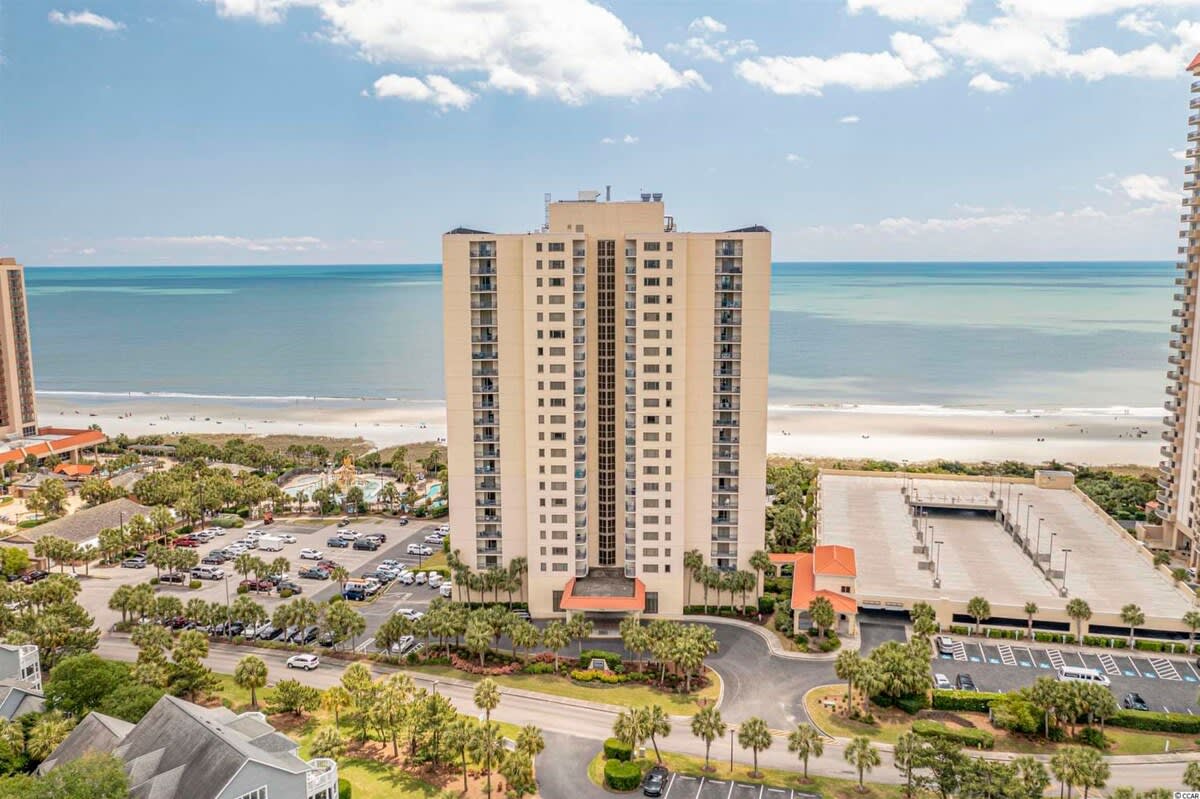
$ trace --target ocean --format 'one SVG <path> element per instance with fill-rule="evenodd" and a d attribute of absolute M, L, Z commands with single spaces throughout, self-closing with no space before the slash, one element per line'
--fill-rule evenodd
<path fill-rule="evenodd" d="M 770 400 L 773 405 L 814 405 L 876 410 L 989 412 L 1069 409 L 1102 412 L 1121 407 L 1146 416 L 1162 403 L 1175 268 L 1168 262 L 914 263 L 777 263 L 772 266 Z M 310 397 L 372 398 L 425 403 L 442 399 L 440 265 L 333 265 L 260 267 L 29 267 L 26 271 L 37 388 L 45 396 L 151 395 L 259 399 Z"/>

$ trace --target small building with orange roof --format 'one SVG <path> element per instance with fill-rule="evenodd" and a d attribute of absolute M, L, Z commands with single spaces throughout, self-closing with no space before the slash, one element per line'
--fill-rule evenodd
<path fill-rule="evenodd" d="M 84 478 L 92 475 L 95 468 L 93 464 L 71 463 L 60 463 L 54 467 L 54 473 L 63 475 L 68 478 Z"/>
<path fill-rule="evenodd" d="M 778 569 L 787 564 L 793 567 L 791 605 L 794 629 L 801 630 L 809 627 L 808 607 L 817 596 L 827 599 L 833 607 L 837 621 L 836 626 L 840 634 L 857 635 L 857 567 L 854 549 L 848 546 L 832 545 L 819 545 L 810 553 L 773 553 L 769 556 Z"/>

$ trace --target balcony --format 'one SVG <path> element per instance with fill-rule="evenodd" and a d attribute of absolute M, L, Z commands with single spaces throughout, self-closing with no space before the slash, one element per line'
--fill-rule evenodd
<path fill-rule="evenodd" d="M 472 371 L 472 377 L 498 377 L 498 369 L 490 366 L 477 366 Z"/>
<path fill-rule="evenodd" d="M 491 242 L 475 242 L 470 245 L 470 258 L 494 258 L 496 253 L 495 244 Z"/>
<path fill-rule="evenodd" d="M 712 442 L 715 444 L 738 444 L 740 441 L 740 436 L 732 430 L 726 429 L 714 431 Z M 633 427 L 632 423 L 627 426 Z"/>
<path fill-rule="evenodd" d="M 743 256 L 742 242 L 717 242 L 715 254 L 717 258 L 739 258 Z"/>
<path fill-rule="evenodd" d="M 500 486 L 500 482 L 492 478 L 478 478 L 475 483 L 475 489 L 477 492 L 482 491 L 492 491 L 499 490 Z"/>
<path fill-rule="evenodd" d="M 474 473 L 477 475 L 492 475 L 499 474 L 500 470 L 498 466 L 494 464 L 477 464 L 474 469 Z"/>
<path fill-rule="evenodd" d="M 494 432 L 476 431 L 473 437 L 475 442 L 480 442 L 484 443 L 493 442 L 498 442 L 499 438 L 498 434 Z"/>
<path fill-rule="evenodd" d="M 575 420 L 573 426 L 576 429 L 586 429 L 587 423 L 586 419 L 582 418 Z"/>
<path fill-rule="evenodd" d="M 730 292 L 742 292 L 742 285 L 740 279 L 736 279 L 724 277 L 716 280 L 715 285 L 715 289 L 719 291 Z"/>
<path fill-rule="evenodd" d="M 732 259 L 717 258 L 716 271 L 719 274 L 742 274 L 742 266 Z"/>
<path fill-rule="evenodd" d="M 734 299 L 719 299 L 716 303 L 716 307 L 722 309 L 741 309 L 741 301 Z"/>
<path fill-rule="evenodd" d="M 493 530 L 477 531 L 475 536 L 477 539 L 492 540 L 501 540 L 503 536 L 502 530 L 494 529 Z"/>
<path fill-rule="evenodd" d="M 586 300 L 575 300 L 572 304 L 573 309 L 578 310 L 583 310 L 586 306 Z"/>
<path fill-rule="evenodd" d="M 732 411 L 736 411 L 740 410 L 740 402 L 736 400 L 722 399 L 714 400 L 713 410 Z"/>
<path fill-rule="evenodd" d="M 573 358 L 574 361 L 584 361 L 586 358 L 586 350 L 581 348 L 575 350 Z"/>
<path fill-rule="evenodd" d="M 313 758 L 306 763 L 310 770 L 306 772 L 306 797 L 313 797 L 332 790 L 331 795 L 337 795 L 338 777 L 337 765 L 334 760 L 327 758 Z"/>
<path fill-rule="evenodd" d="M 1177 432 L 1173 429 L 1169 429 L 1161 432 L 1161 438 L 1166 441 L 1174 441 L 1177 436 Z"/>
<path fill-rule="evenodd" d="M 474 310 L 495 310 L 497 306 L 495 299 L 479 299 L 477 300 L 472 300 L 470 307 Z"/>
<path fill-rule="evenodd" d="M 732 545 L 714 544 L 711 551 L 712 558 L 727 558 L 732 559 L 737 557 L 737 547 Z M 735 570 L 735 565 L 731 564 L 723 568 L 719 565 L 717 568 L 723 571 L 731 571 Z"/>
<path fill-rule="evenodd" d="M 712 509 L 732 509 L 736 510 L 738 506 L 738 500 L 736 496 L 727 497 L 723 496 L 714 496 L 712 499 Z"/>
<path fill-rule="evenodd" d="M 713 420 L 713 428 L 736 428 L 740 425 L 738 419 L 728 418 L 718 418 Z"/>
<path fill-rule="evenodd" d="M 481 426 L 485 427 L 490 426 L 494 426 L 498 424 L 498 420 L 495 414 L 490 413 L 481 416 L 473 417 L 473 424 L 476 426 Z"/>
<path fill-rule="evenodd" d="M 714 367 L 714 377 L 741 377 L 740 365 L 733 362 L 718 363 Z"/>
<path fill-rule="evenodd" d="M 1165 402 L 1164 405 L 1164 409 L 1171 413 L 1175 413 L 1178 409 L 1178 404 L 1177 400 L 1172 399 Z"/>
<path fill-rule="evenodd" d="M 586 273 L 584 264 L 573 264 L 572 275 L 583 275 Z"/>
<path fill-rule="evenodd" d="M 473 280 L 470 286 L 470 292 L 480 294 L 488 294 L 496 292 L 496 284 L 489 279 Z"/>
<path fill-rule="evenodd" d="M 494 263 L 483 261 L 472 262 L 469 274 L 473 276 L 492 275 L 496 275 L 496 268 Z"/>
<path fill-rule="evenodd" d="M 471 338 L 472 343 L 476 344 L 483 343 L 495 343 L 499 340 L 495 333 L 488 332 L 486 333 L 481 333 L 473 334 Z"/>
<path fill-rule="evenodd" d="M 494 399 L 490 400 L 489 399 L 476 397 L 473 403 L 473 409 L 478 410 L 494 410 L 498 409 L 499 405 Z"/>

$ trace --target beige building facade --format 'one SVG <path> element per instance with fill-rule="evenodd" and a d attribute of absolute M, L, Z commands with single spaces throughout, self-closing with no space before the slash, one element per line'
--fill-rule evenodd
<path fill-rule="evenodd" d="M 1195 364 L 1196 309 L 1198 304 L 1197 275 L 1200 270 L 1200 112 L 1193 110 L 1187 140 L 1181 240 L 1174 298 L 1178 305 L 1173 311 L 1168 364 L 1162 453 L 1155 512 L 1162 524 L 1139 524 L 1138 534 L 1150 547 L 1172 551 L 1181 556 L 1194 568 L 1200 565 L 1200 550 L 1197 546 L 1197 537 L 1200 533 L 1200 508 L 1196 505 L 1200 490 L 1200 373 Z M 1196 80 L 1192 82 L 1190 108 L 1200 110 L 1200 55 L 1188 67 Z"/>
<path fill-rule="evenodd" d="M 761 226 L 714 234 L 679 232 L 658 195 L 643 195 L 640 201 L 606 202 L 596 192 L 581 192 L 579 200 L 550 202 L 541 231 L 502 235 L 458 227 L 443 237 L 445 356 L 452 545 L 476 570 L 505 567 L 516 558 L 526 558 L 529 608 L 536 617 L 568 612 L 680 614 L 690 588 L 683 554 L 696 549 L 715 569 L 747 571 L 749 556 L 764 544 L 767 367 L 771 234 Z"/>
<path fill-rule="evenodd" d="M 30 436 L 37 434 L 33 373 L 27 314 L 23 267 L 12 258 L 0 258 L 0 359 L 0 437 Z"/>

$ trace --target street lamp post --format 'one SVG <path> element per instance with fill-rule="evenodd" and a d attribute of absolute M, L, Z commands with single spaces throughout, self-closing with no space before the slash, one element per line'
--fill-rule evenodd
<path fill-rule="evenodd" d="M 1025 535 L 1026 540 L 1028 537 L 1028 532 L 1030 513 L 1032 509 L 1032 504 L 1028 505 L 1027 504 L 1026 523 L 1022 530 Z"/>
<path fill-rule="evenodd" d="M 1021 502 L 1023 496 L 1023 492 L 1018 492 L 1018 498 L 1016 504 L 1016 511 L 1019 515 L 1019 510 Z M 1015 518 L 1010 510 L 1009 519 L 1012 520 Z"/>
<path fill-rule="evenodd" d="M 1072 550 L 1068 548 L 1063 548 L 1064 557 L 1062 583 L 1063 590 L 1066 591 L 1067 587 L 1067 564 L 1069 555 Z"/>
<path fill-rule="evenodd" d="M 231 622 L 230 615 L 231 611 L 230 604 L 230 598 L 228 584 L 230 575 L 226 574 L 224 579 L 226 614 L 226 624 L 225 629 L 226 637 L 230 637 L 230 626 Z"/>
<path fill-rule="evenodd" d="M 729 730 L 730 734 L 730 771 L 732 776 L 734 766 L 734 730 L 732 725 Z"/>
<path fill-rule="evenodd" d="M 1052 566 L 1052 562 L 1053 542 L 1057 534 L 1056 532 L 1052 532 L 1050 536 L 1048 550 L 1048 567 Z"/>
<path fill-rule="evenodd" d="M 935 579 L 935 583 L 940 587 L 940 550 L 941 546 L 944 542 L 940 540 L 935 540 L 934 543 L 936 547 Z"/>
<path fill-rule="evenodd" d="M 934 531 L 934 526 L 930 525 L 928 528 L 928 539 L 931 540 L 933 539 Z M 922 546 L 928 547 L 928 543 L 927 545 L 924 539 L 922 542 Z"/>
<path fill-rule="evenodd" d="M 1037 533 L 1039 545 L 1040 547 L 1041 527 L 1044 521 L 1044 517 L 1039 517 L 1039 521 Z M 1028 536 L 1026 539 L 1026 543 L 1028 543 Z"/>

